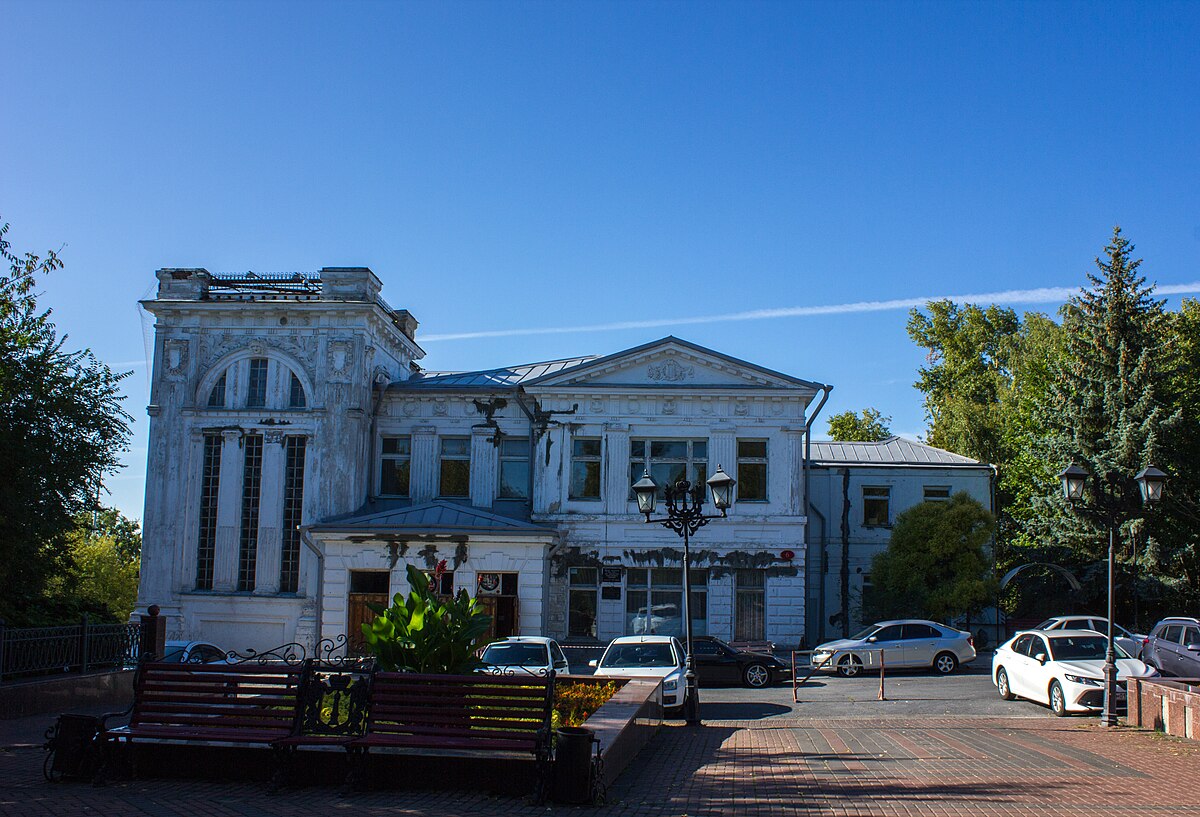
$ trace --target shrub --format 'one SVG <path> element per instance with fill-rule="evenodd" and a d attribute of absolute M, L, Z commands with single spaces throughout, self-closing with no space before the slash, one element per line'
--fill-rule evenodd
<path fill-rule="evenodd" d="M 552 725 L 555 729 L 565 726 L 579 726 L 617 692 L 621 685 L 611 681 L 602 683 L 594 682 L 565 682 L 558 685 L 555 690 L 555 699 Z"/>

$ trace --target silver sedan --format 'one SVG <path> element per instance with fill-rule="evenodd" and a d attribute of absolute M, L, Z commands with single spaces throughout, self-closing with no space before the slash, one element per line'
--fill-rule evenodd
<path fill-rule="evenodd" d="M 820 669 L 837 672 L 844 677 L 853 677 L 868 668 L 930 668 L 941 674 L 949 674 L 976 658 L 972 635 L 928 620 L 895 620 L 875 623 L 849 638 L 828 642 L 817 647 L 812 654 L 812 663 Z"/>

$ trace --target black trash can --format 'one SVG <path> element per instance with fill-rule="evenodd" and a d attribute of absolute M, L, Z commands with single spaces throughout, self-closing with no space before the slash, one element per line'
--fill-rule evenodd
<path fill-rule="evenodd" d="M 561 727 L 556 732 L 556 748 L 555 752 L 553 798 L 557 803 L 586 804 L 592 801 L 592 761 L 594 736 L 592 730 L 584 727 Z"/>
<path fill-rule="evenodd" d="M 69 713 L 60 715 L 56 725 L 49 730 L 45 747 L 49 755 L 42 771 L 48 780 L 89 778 L 96 772 L 100 757 L 100 748 L 98 744 L 98 736 L 100 729 L 100 718 L 89 715 Z"/>

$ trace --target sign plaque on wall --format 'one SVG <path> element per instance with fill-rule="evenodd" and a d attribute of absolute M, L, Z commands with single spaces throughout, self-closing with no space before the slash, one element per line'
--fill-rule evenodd
<path fill-rule="evenodd" d="M 494 595 L 500 592 L 501 586 L 501 577 L 499 573 L 489 573 L 479 573 L 477 579 L 478 593 L 482 595 Z"/>
<path fill-rule="evenodd" d="M 601 567 L 601 579 L 602 583 L 620 583 L 622 580 L 622 567 Z"/>

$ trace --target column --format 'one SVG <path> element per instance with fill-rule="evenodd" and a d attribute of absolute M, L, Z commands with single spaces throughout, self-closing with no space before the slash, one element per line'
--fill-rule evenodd
<path fill-rule="evenodd" d="M 494 429 L 485 426 L 472 428 L 470 448 L 470 475 L 469 492 L 472 506 L 484 508 L 492 507 L 497 491 L 498 469 L 499 458 L 497 445 L 493 441 Z"/>
<path fill-rule="evenodd" d="M 410 468 L 410 494 L 414 504 L 429 502 L 436 496 L 437 450 L 436 428 L 432 426 L 420 426 L 412 428 L 412 444 Z"/>
<path fill-rule="evenodd" d="M 602 463 L 603 497 L 606 514 L 626 514 L 628 509 L 627 504 L 631 490 L 629 457 L 630 451 L 630 434 L 628 424 L 604 424 L 603 437 L 603 446 L 604 458 Z"/>
<path fill-rule="evenodd" d="M 240 535 L 241 505 L 243 482 L 244 450 L 241 444 L 242 431 L 238 428 L 222 431 L 222 448 L 219 483 L 213 590 L 220 592 L 232 592 L 236 586 Z"/>
<path fill-rule="evenodd" d="M 259 527 L 257 548 L 255 593 L 272 594 L 279 592 L 282 538 L 282 525 L 286 456 L 283 432 L 278 430 L 265 431 L 260 492 Z"/>

